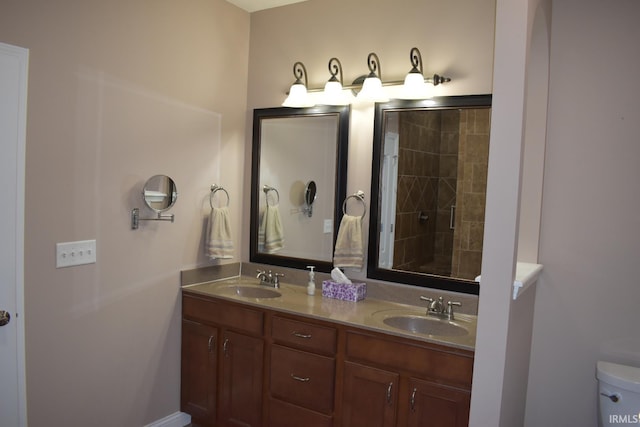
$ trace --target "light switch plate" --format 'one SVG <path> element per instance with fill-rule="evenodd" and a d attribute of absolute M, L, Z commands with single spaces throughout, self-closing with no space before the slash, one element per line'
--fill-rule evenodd
<path fill-rule="evenodd" d="M 86 240 L 82 241 L 56 243 L 56 268 L 60 268 L 86 264 L 96 263 L 96 240 Z"/>
<path fill-rule="evenodd" d="M 323 226 L 323 230 L 325 234 L 334 232 L 333 231 L 333 221 L 330 219 L 325 219 L 324 222 Z"/>

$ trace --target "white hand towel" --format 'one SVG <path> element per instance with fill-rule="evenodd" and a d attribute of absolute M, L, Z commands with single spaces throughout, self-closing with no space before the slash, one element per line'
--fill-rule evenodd
<path fill-rule="evenodd" d="M 206 254 L 212 259 L 228 259 L 233 257 L 233 242 L 231 236 L 231 228 L 229 211 L 227 207 L 221 207 L 217 208 L 212 208 L 207 225 L 206 238 Z"/>
<path fill-rule="evenodd" d="M 362 218 L 359 216 L 352 216 L 344 214 L 341 221 L 335 246 L 333 263 L 334 267 L 343 267 L 362 268 L 364 261 L 364 253 L 362 229 Z"/>
<path fill-rule="evenodd" d="M 276 252 L 284 247 L 284 240 L 283 229 L 279 212 L 278 207 L 269 205 L 263 211 L 259 227 L 258 238 L 258 248 L 260 252 L 271 253 Z"/>

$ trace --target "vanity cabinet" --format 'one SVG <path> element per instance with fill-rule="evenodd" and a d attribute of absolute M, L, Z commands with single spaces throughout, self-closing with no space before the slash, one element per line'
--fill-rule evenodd
<path fill-rule="evenodd" d="M 349 330 L 346 334 L 346 358 L 345 363 L 342 420 L 342 427 L 370 426 L 389 427 L 460 427 L 468 425 L 473 361 L 472 353 L 429 344 L 362 331 Z"/>
<path fill-rule="evenodd" d="M 262 339 L 230 331 L 223 332 L 222 354 L 220 361 L 220 379 L 219 426 L 246 426 L 256 427 L 262 425 L 262 400 L 263 352 L 264 344 Z"/>
<path fill-rule="evenodd" d="M 399 375 L 398 373 L 350 362 L 345 362 L 342 422 L 342 426 L 383 427 L 394 427 L 396 423 L 398 400 Z"/>
<path fill-rule="evenodd" d="M 181 406 L 183 411 L 191 414 L 194 426 L 230 426 L 258 427 L 262 426 L 262 410 L 264 350 L 263 330 L 264 312 L 219 301 L 187 296 L 183 296 L 183 313 Z"/>
<path fill-rule="evenodd" d="M 430 427 L 462 427 L 468 424 L 473 362 L 473 352 L 295 314 L 183 291 L 181 409 L 192 416 L 192 425 L 206 427 Z"/>
<path fill-rule="evenodd" d="M 215 419 L 216 415 L 217 354 L 216 348 L 218 330 L 214 327 L 189 320 L 182 320 L 181 399 L 182 410 L 192 415 L 194 419 L 202 420 Z"/>
<path fill-rule="evenodd" d="M 270 352 L 269 375 L 269 425 L 281 427 L 329 427 L 333 425 L 333 420 L 335 380 L 337 331 L 335 328 L 300 320 L 275 315 L 272 320 L 271 337 L 273 344 Z"/>
<path fill-rule="evenodd" d="M 406 425 L 410 427 L 434 426 L 451 427 L 464 427 L 468 426 L 470 399 L 470 391 L 451 387 L 415 378 L 410 378 L 408 391 L 410 391 L 410 405 Z"/>

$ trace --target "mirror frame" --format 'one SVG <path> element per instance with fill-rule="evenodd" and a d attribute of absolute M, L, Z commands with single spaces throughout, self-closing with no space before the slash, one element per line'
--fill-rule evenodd
<path fill-rule="evenodd" d="M 305 269 L 309 265 L 314 265 L 316 271 L 329 273 L 333 265 L 332 261 L 324 261 L 258 252 L 259 205 L 260 156 L 261 148 L 261 123 L 262 119 L 285 118 L 308 116 L 336 115 L 338 120 L 336 148 L 336 165 L 333 234 L 332 242 L 334 247 L 340 222 L 343 214 L 341 207 L 346 195 L 350 106 L 319 106 L 307 108 L 291 108 L 283 107 L 254 109 L 253 120 L 251 194 L 250 231 L 250 262 L 259 263 L 290 268 Z"/>
<path fill-rule="evenodd" d="M 454 278 L 436 275 L 380 268 L 378 259 L 379 247 L 379 215 L 381 167 L 384 131 L 384 112 L 407 110 L 438 110 L 460 108 L 492 107 L 492 94 L 487 95 L 478 95 L 435 97 L 430 100 L 411 101 L 405 100 L 395 100 L 385 103 L 376 103 L 374 119 L 373 154 L 371 188 L 371 197 L 367 273 L 368 278 L 449 291 L 479 295 L 479 283 L 471 280 Z"/>

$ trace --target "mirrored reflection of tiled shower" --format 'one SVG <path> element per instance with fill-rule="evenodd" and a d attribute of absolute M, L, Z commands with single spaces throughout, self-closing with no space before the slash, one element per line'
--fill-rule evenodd
<path fill-rule="evenodd" d="M 407 111 L 397 113 L 398 145 L 398 164 L 396 224 L 393 259 L 393 268 L 469 279 L 473 279 L 480 274 L 489 141 L 490 109 L 451 109 L 453 110 Z"/>

